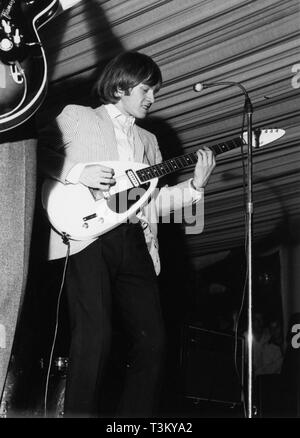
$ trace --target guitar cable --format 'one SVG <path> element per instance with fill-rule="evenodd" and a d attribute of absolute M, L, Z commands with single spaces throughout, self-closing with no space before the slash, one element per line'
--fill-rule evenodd
<path fill-rule="evenodd" d="M 66 233 L 62 233 L 62 237 L 63 243 L 67 244 L 67 248 L 66 259 L 64 265 L 62 278 L 59 292 L 58 297 L 56 311 L 56 319 L 54 333 L 50 355 L 49 359 L 46 379 L 44 399 L 44 417 L 47 418 L 47 404 L 49 384 L 51 367 L 52 363 L 54 350 L 58 331 L 59 316 L 61 299 L 67 268 L 70 252 L 70 243 L 68 235 Z"/>
<path fill-rule="evenodd" d="M 15 108 L 14 108 L 10 111 L 0 116 L 0 119 L 7 117 L 11 114 L 18 110 L 22 105 L 24 102 L 26 98 L 27 92 L 27 81 L 26 76 L 23 69 L 18 61 L 16 61 L 14 65 L 15 65 L 21 75 L 23 79 L 24 86 L 24 90 L 23 95 L 20 101 Z M 12 69 L 12 64 L 11 67 Z"/>

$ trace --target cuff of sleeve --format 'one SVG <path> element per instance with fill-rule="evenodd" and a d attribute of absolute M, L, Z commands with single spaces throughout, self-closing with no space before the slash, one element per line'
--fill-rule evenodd
<path fill-rule="evenodd" d="M 79 181 L 80 176 L 85 166 L 85 164 L 81 163 L 79 163 L 72 167 L 72 168 L 69 172 L 66 178 L 66 181 L 73 184 L 77 184 Z"/>
<path fill-rule="evenodd" d="M 189 186 L 191 193 L 194 198 L 199 199 L 203 196 L 204 192 L 204 188 L 196 189 L 193 184 L 193 179 L 192 177 L 189 181 Z"/>

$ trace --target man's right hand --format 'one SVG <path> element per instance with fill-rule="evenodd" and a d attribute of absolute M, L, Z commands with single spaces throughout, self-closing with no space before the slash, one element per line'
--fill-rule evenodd
<path fill-rule="evenodd" d="M 98 164 L 91 164 L 85 166 L 79 178 L 79 182 L 84 185 L 92 188 L 99 189 L 103 191 L 108 191 L 110 187 L 116 183 L 116 180 L 113 178 L 114 174 L 114 169 Z"/>

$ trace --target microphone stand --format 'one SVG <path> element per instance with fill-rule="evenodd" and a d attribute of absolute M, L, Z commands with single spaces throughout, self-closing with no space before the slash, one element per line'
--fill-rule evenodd
<path fill-rule="evenodd" d="M 242 84 L 238 82 L 220 82 L 217 84 L 237 85 L 242 91 L 245 96 L 244 112 L 247 114 L 247 142 L 248 146 L 247 161 L 247 167 L 248 171 L 247 178 L 247 203 L 246 207 L 247 227 L 247 267 L 248 289 L 248 300 L 247 317 L 248 321 L 247 338 L 247 355 L 248 359 L 247 376 L 247 390 L 248 388 L 247 396 L 248 400 L 247 407 L 247 414 L 248 418 L 252 418 L 253 414 L 253 342 L 252 319 L 252 277 L 253 273 L 252 254 L 253 226 L 253 211 L 252 188 L 253 187 L 252 180 L 252 162 L 253 130 L 252 120 L 253 108 L 248 92 Z"/>
<path fill-rule="evenodd" d="M 252 321 L 252 272 L 253 268 L 252 263 L 252 248 L 253 226 L 253 211 L 252 188 L 253 187 L 252 180 L 252 137 L 253 130 L 252 123 L 253 107 L 249 95 L 244 88 L 245 100 L 245 105 L 244 109 L 247 116 L 247 142 L 248 146 L 247 163 L 248 172 L 247 177 L 247 204 L 246 208 L 248 237 L 247 238 L 247 261 L 248 283 L 248 327 L 247 334 L 248 332 L 247 341 L 248 373 L 247 377 L 248 379 L 247 383 L 248 391 L 248 401 L 247 410 L 248 418 L 252 418 L 252 412 L 253 378 L 253 344 Z"/>
<path fill-rule="evenodd" d="M 236 82 L 235 85 L 239 86 L 243 92 L 245 96 L 244 112 L 247 114 L 247 143 L 248 147 L 247 154 L 247 167 L 248 171 L 247 176 L 247 202 L 246 206 L 247 228 L 247 268 L 248 290 L 248 300 L 247 317 L 248 321 L 247 336 L 247 359 L 248 357 L 247 366 L 247 397 L 248 401 L 247 406 L 247 417 L 252 419 L 253 413 L 253 340 L 252 317 L 252 287 L 253 267 L 252 258 L 253 260 L 252 251 L 253 229 L 253 203 L 252 190 L 253 186 L 252 179 L 252 164 L 253 128 L 252 120 L 253 112 L 253 107 L 247 91 L 241 83 Z"/>
<path fill-rule="evenodd" d="M 247 341 L 247 349 L 248 365 L 247 369 L 248 373 L 247 378 L 248 396 L 247 412 L 248 418 L 252 418 L 253 410 L 252 406 L 253 392 L 253 344 L 252 321 L 252 247 L 253 229 L 252 225 L 253 221 L 252 181 L 252 156 L 253 130 L 252 121 L 253 109 L 251 101 L 247 91 L 243 85 L 239 82 L 225 81 L 216 82 L 202 83 L 195 84 L 194 89 L 197 93 L 203 89 L 220 85 L 237 86 L 241 89 L 245 97 L 244 111 L 247 115 L 247 142 L 248 146 L 247 161 L 248 174 L 247 175 L 247 203 L 246 207 L 247 227 L 247 267 L 248 289 L 248 305 L 247 314 L 248 318 Z M 259 134 L 257 133 L 256 140 L 258 143 L 258 138 Z"/>

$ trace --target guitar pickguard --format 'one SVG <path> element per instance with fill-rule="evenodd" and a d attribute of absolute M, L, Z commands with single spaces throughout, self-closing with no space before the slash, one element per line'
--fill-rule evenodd
<path fill-rule="evenodd" d="M 110 210 L 115 213 L 119 214 L 124 213 L 129 210 L 132 206 L 146 194 L 148 189 L 149 189 L 150 183 L 146 183 L 138 187 L 134 187 L 127 190 L 121 191 L 107 198 L 107 205 Z"/>
<path fill-rule="evenodd" d="M 43 183 L 42 198 L 42 204 L 54 229 L 60 233 L 66 233 L 72 240 L 86 240 L 97 237 L 105 233 L 123 223 L 133 216 L 148 202 L 156 187 L 157 183 L 157 178 L 142 184 L 138 187 L 133 187 L 131 182 L 125 172 L 131 167 L 134 171 L 148 167 L 146 164 L 129 162 L 125 163 L 108 161 L 101 164 L 115 169 L 116 186 L 112 186 L 108 194 L 99 190 L 91 189 L 81 184 L 64 184 L 55 180 L 48 179 Z"/>

